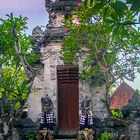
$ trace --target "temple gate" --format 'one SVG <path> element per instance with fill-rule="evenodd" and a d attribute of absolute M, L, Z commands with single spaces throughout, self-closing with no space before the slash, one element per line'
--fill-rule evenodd
<path fill-rule="evenodd" d="M 90 99 L 91 107 L 87 107 L 90 109 L 90 113 L 94 116 L 102 119 L 106 117 L 107 113 L 104 107 L 104 103 L 102 101 L 105 97 L 105 86 L 100 86 L 94 87 L 90 82 L 82 80 L 77 78 L 79 73 L 82 71 L 83 67 L 82 61 L 87 57 L 83 54 L 77 63 L 78 66 L 65 66 L 62 60 L 60 59 L 61 55 L 60 51 L 62 46 L 62 41 L 65 35 L 63 24 L 64 19 L 77 4 L 78 0 L 73 0 L 69 1 L 65 0 L 59 0 L 53 1 L 49 0 L 45 0 L 46 4 L 46 9 L 49 14 L 49 22 L 46 26 L 45 32 L 38 25 L 33 31 L 33 35 L 35 47 L 35 51 L 40 54 L 41 54 L 41 58 L 40 63 L 36 65 L 37 71 L 39 71 L 41 75 L 36 76 L 33 82 L 31 92 L 28 99 L 28 118 L 32 119 L 35 123 L 38 121 L 41 110 L 41 98 L 47 95 L 54 102 L 54 107 L 53 111 L 55 115 L 57 128 L 62 131 L 62 130 L 69 131 L 74 131 L 79 129 L 79 116 L 82 111 L 81 105 L 84 100 L 86 101 Z"/>

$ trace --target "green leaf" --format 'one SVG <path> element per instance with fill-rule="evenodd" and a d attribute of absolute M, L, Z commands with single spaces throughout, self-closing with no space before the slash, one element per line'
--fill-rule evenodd
<path fill-rule="evenodd" d="M 92 13 L 95 13 L 104 7 L 104 3 L 102 2 L 95 4 L 91 9 Z"/>
<path fill-rule="evenodd" d="M 85 8 L 86 6 L 87 8 L 88 2 L 89 0 L 84 0 L 83 4 Z"/>
<path fill-rule="evenodd" d="M 131 10 L 133 11 L 140 12 L 140 1 L 136 1 L 133 5 L 132 3 Z"/>
<path fill-rule="evenodd" d="M 128 8 L 127 6 L 124 2 L 120 1 L 116 1 L 113 5 L 113 7 L 116 13 L 117 13 L 119 17 L 123 17 L 125 12 Z"/>
<path fill-rule="evenodd" d="M 103 20 L 107 23 L 114 23 L 114 21 L 112 19 L 106 18 Z"/>
<path fill-rule="evenodd" d="M 94 5 L 93 4 L 93 1 L 95 0 L 90 0 L 90 6 Z"/>

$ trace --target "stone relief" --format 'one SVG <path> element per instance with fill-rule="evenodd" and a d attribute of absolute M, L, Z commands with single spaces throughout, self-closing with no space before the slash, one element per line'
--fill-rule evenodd
<path fill-rule="evenodd" d="M 42 59 L 44 60 L 49 58 L 50 56 L 55 55 L 57 54 L 57 50 L 52 49 L 52 48 L 48 46 L 46 47 L 41 48 L 41 53 L 43 58 Z"/>
<path fill-rule="evenodd" d="M 53 2 L 52 0 L 45 0 L 46 9 L 49 13 L 50 12 L 52 8 L 51 9 Z"/>
<path fill-rule="evenodd" d="M 50 67 L 55 67 L 56 65 L 57 56 L 55 55 L 53 55 L 50 59 Z"/>
<path fill-rule="evenodd" d="M 53 88 L 53 96 L 56 96 L 56 85 L 54 85 Z"/>
<path fill-rule="evenodd" d="M 90 113 L 91 110 L 92 112 L 92 103 L 91 99 L 87 96 L 85 96 L 85 97 L 81 103 L 81 109 L 82 113 Z"/>
<path fill-rule="evenodd" d="M 51 78 L 52 80 L 56 80 L 57 79 L 56 72 L 57 59 L 57 55 L 53 55 L 50 59 L 50 68 Z"/>
<path fill-rule="evenodd" d="M 79 82 L 81 83 L 80 86 L 80 95 L 83 99 L 84 97 L 84 95 L 89 96 L 91 96 L 91 92 L 92 88 L 91 90 L 92 87 L 84 82 L 84 81 Z"/>
<path fill-rule="evenodd" d="M 57 78 L 57 74 L 56 67 L 57 65 L 61 65 L 62 63 L 62 62 L 59 57 L 60 57 L 59 53 L 58 53 L 55 55 L 51 56 L 50 61 L 50 66 L 51 78 L 52 80 L 56 80 Z"/>
<path fill-rule="evenodd" d="M 53 67 L 51 70 L 51 80 L 56 80 L 57 79 L 56 72 L 56 68 Z"/>
<path fill-rule="evenodd" d="M 51 14 L 50 12 L 50 17 L 49 24 L 53 26 L 54 27 L 61 27 L 63 25 L 64 19 L 64 15 L 62 13 L 58 13 L 52 12 Z"/>
<path fill-rule="evenodd" d="M 41 102 L 42 112 L 49 112 L 53 111 L 54 107 L 53 101 L 51 99 L 48 95 L 47 93 L 46 96 L 41 98 Z"/>

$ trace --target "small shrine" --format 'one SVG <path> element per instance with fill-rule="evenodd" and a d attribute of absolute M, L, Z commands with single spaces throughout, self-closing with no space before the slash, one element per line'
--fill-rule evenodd
<path fill-rule="evenodd" d="M 110 109 L 120 109 L 124 106 L 128 105 L 129 100 L 132 98 L 133 94 L 134 94 L 137 92 L 125 82 L 122 82 L 115 91 L 113 95 L 111 96 L 110 103 Z"/>
<path fill-rule="evenodd" d="M 140 94 L 136 91 L 129 85 L 125 82 L 121 82 L 117 89 L 115 91 L 113 95 L 111 96 L 110 101 L 110 108 L 111 110 L 120 111 L 122 112 L 122 121 L 124 125 L 125 123 L 125 130 L 126 139 L 135 140 L 139 140 L 140 136 L 140 117 L 139 119 L 140 113 Z M 124 140 L 125 138 L 125 137 L 123 138 Z M 123 135 L 121 136 L 123 137 Z"/>

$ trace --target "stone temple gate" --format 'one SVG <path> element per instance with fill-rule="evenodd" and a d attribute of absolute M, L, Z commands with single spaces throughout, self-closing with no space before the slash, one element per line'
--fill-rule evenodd
<path fill-rule="evenodd" d="M 57 0 L 54 2 L 50 0 L 46 0 L 46 9 L 49 14 L 49 22 L 46 26 L 46 30 L 44 31 L 41 30 L 41 27 L 37 26 L 33 31 L 34 42 L 36 47 L 35 49 L 42 57 L 41 62 L 36 65 L 36 69 L 40 74 L 34 78 L 32 87 L 31 92 L 28 99 L 28 117 L 32 119 L 35 123 L 39 119 L 39 115 L 41 111 L 41 98 L 47 94 L 52 100 L 54 104 L 54 111 L 56 119 L 57 127 L 60 130 L 64 130 L 68 131 L 73 130 L 79 130 L 79 115 L 81 112 L 81 104 L 87 96 L 90 100 L 92 105 L 91 104 L 90 110 L 94 117 L 105 118 L 107 114 L 103 104 L 100 99 L 105 99 L 104 86 L 100 87 L 92 87 L 89 83 L 78 78 L 78 73 L 82 72 L 82 59 L 80 59 L 79 63 L 74 66 L 65 66 L 63 62 L 60 58 L 60 50 L 62 45 L 62 41 L 65 34 L 64 32 L 63 23 L 65 17 L 77 4 L 77 0 L 66 1 L 68 0 Z"/>

